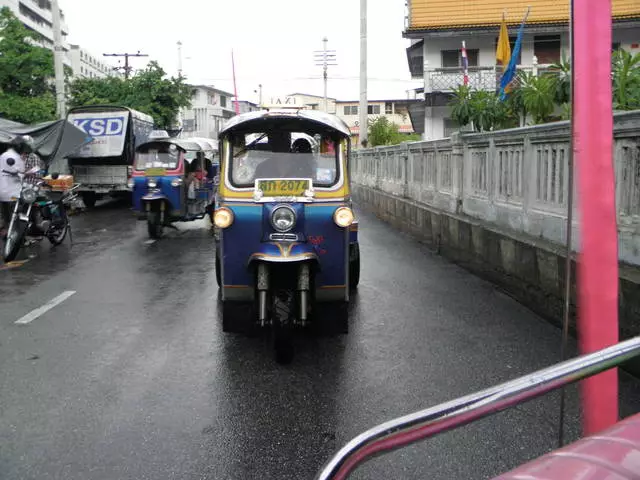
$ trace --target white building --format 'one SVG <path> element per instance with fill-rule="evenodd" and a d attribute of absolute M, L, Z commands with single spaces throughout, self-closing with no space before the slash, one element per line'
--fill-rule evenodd
<path fill-rule="evenodd" d="M 249 101 L 243 100 L 237 101 L 239 109 L 238 107 L 238 109 L 240 114 L 260 110 L 260 107 L 255 103 Z M 236 101 L 234 99 L 233 102 L 233 107 L 235 113 L 235 105 Z"/>
<path fill-rule="evenodd" d="M 414 130 L 409 113 L 409 107 L 413 104 L 423 102 L 416 100 L 368 100 L 368 120 L 372 121 L 379 117 L 384 116 L 392 123 L 398 125 L 400 133 L 409 134 L 414 133 Z M 357 149 L 359 145 L 360 126 L 359 123 L 359 101 L 356 100 L 352 101 L 336 101 L 336 115 L 346 122 L 349 127 L 352 135 L 352 145 Z"/>
<path fill-rule="evenodd" d="M 0 8 L 5 7 L 9 7 L 17 17 L 29 29 L 35 32 L 39 35 L 40 39 L 38 43 L 42 46 L 53 50 L 54 46 L 54 37 L 52 25 L 52 6 L 50 0 L 0 0 Z M 63 12 L 61 10 L 61 20 L 62 42 L 65 53 L 65 64 L 71 67 L 71 61 L 69 55 L 70 46 L 67 41 L 68 29 Z"/>
<path fill-rule="evenodd" d="M 194 86 L 194 94 L 191 107 L 182 111 L 181 115 L 183 130 L 182 136 L 187 137 L 200 137 L 218 139 L 218 133 L 228 119 L 235 115 L 233 102 L 234 98 L 233 94 L 217 89 L 211 86 L 202 85 Z"/>
<path fill-rule="evenodd" d="M 74 78 L 103 78 L 109 76 L 121 76 L 122 74 L 113 68 L 115 67 L 105 62 L 99 57 L 94 56 L 89 52 L 77 45 L 70 45 L 69 57 Z"/>
<path fill-rule="evenodd" d="M 445 137 L 458 127 L 450 116 L 450 103 L 453 89 L 463 83 L 461 44 L 465 40 L 468 56 L 469 84 L 472 88 L 493 91 L 499 88 L 502 67 L 496 64 L 496 49 L 502 15 L 506 10 L 512 52 L 524 9 L 514 10 L 512 2 L 500 0 L 487 0 L 481 9 L 477 3 L 466 0 L 456 0 L 449 2 L 430 2 L 426 0 L 409 0 L 407 24 L 404 36 L 413 42 L 407 50 L 407 56 L 412 79 L 424 79 L 423 101 L 411 106 L 410 111 L 414 128 L 427 140 Z M 525 27 L 518 68 L 536 73 L 559 61 L 563 54 L 569 58 L 568 3 L 554 0 L 530 0 L 531 12 Z M 640 2 L 618 1 L 613 3 L 613 48 L 625 48 L 634 53 L 640 51 Z"/>

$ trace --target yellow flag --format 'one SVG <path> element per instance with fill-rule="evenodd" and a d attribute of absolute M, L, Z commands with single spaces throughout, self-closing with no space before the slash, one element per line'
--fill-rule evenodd
<path fill-rule="evenodd" d="M 496 54 L 496 58 L 497 62 L 501 63 L 504 69 L 506 68 L 510 60 L 511 56 L 511 51 L 508 32 L 507 26 L 504 16 L 501 25 L 500 32 L 498 40 Z"/>

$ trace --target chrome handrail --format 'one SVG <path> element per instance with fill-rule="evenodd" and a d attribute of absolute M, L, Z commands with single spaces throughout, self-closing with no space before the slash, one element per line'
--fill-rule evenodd
<path fill-rule="evenodd" d="M 317 480 L 344 480 L 361 464 L 377 455 L 391 451 L 430 437 L 445 431 L 451 430 L 542 395 L 551 391 L 615 367 L 640 354 L 640 336 L 598 351 L 566 361 L 479 392 L 475 393 L 383 423 L 357 436 L 343 447 L 324 467 L 316 477 Z"/>

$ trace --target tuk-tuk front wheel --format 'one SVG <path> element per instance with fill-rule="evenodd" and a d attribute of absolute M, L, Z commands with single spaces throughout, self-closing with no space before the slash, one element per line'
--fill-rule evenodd
<path fill-rule="evenodd" d="M 280 291 L 273 294 L 272 313 L 272 326 L 275 358 L 277 363 L 282 364 L 288 364 L 292 362 L 294 354 L 293 335 L 292 326 L 293 328 L 293 317 L 295 314 L 295 305 L 293 292 L 289 291 Z"/>
<path fill-rule="evenodd" d="M 161 216 L 160 212 L 156 210 L 148 211 L 147 218 L 147 224 L 149 237 L 152 239 L 158 239 L 162 237 L 163 231 L 163 226 L 161 222 Z"/>

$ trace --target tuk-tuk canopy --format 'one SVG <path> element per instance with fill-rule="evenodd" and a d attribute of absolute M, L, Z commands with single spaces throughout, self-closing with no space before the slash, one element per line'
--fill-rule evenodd
<path fill-rule="evenodd" d="M 146 142 L 139 145 L 136 149 L 136 151 L 142 151 L 148 148 L 153 145 L 163 144 L 164 145 L 175 145 L 182 150 L 186 152 L 192 151 L 197 152 L 205 150 L 202 145 L 202 144 L 198 142 L 191 139 L 171 138 L 158 138 Z"/>
<path fill-rule="evenodd" d="M 249 112 L 232 117 L 220 132 L 221 135 L 228 135 L 236 133 L 249 133 L 276 130 L 294 132 L 304 132 L 310 135 L 327 135 L 338 134 L 343 137 L 350 137 L 350 130 L 346 123 L 336 116 L 315 110 L 304 110 L 277 110 Z"/>

